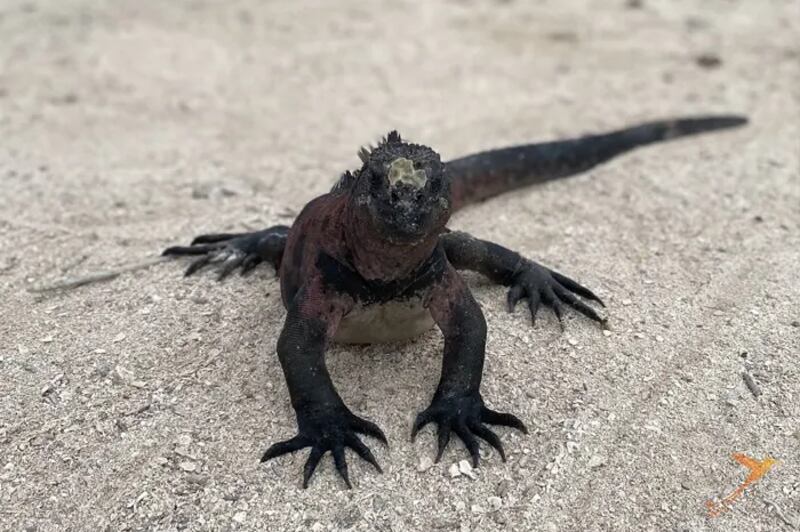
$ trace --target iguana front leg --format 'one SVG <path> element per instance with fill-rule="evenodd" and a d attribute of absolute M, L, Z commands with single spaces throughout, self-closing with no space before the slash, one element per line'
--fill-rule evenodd
<path fill-rule="evenodd" d="M 289 307 L 284 327 L 279 338 L 277 347 L 278 355 L 286 380 L 292 404 L 296 414 L 298 434 L 291 439 L 273 444 L 262 457 L 262 462 L 310 446 L 311 451 L 304 467 L 303 488 L 307 487 L 311 477 L 324 454 L 331 451 L 336 468 L 349 488 L 351 487 L 345 455 L 345 448 L 349 447 L 380 472 L 381 468 L 370 450 L 358 437 L 358 433 L 369 435 L 386 443 L 386 437 L 377 425 L 352 413 L 340 397 L 333 384 L 325 364 L 324 355 L 328 343 L 333 336 L 342 317 L 352 305 L 352 300 L 346 296 L 325 293 L 318 280 L 312 280 L 299 290 Z"/>
<path fill-rule="evenodd" d="M 463 441 L 472 458 L 473 465 L 477 467 L 479 460 L 479 446 L 477 438 L 482 438 L 495 448 L 505 462 L 505 453 L 498 436 L 484 424 L 490 424 L 510 426 L 527 433 L 525 426 L 515 415 L 492 411 L 485 406 L 480 390 L 485 355 L 486 323 L 480 307 L 473 297 L 464 281 L 449 264 L 442 278 L 432 289 L 428 304 L 431 314 L 444 335 L 445 343 L 441 377 L 430 406 L 417 416 L 412 431 L 412 440 L 423 426 L 434 421 L 438 426 L 438 447 L 436 462 L 440 460 L 453 432 Z"/>
<path fill-rule="evenodd" d="M 176 246 L 165 249 L 161 255 L 184 256 L 199 256 L 186 270 L 185 275 L 190 276 L 209 264 L 219 264 L 218 281 L 222 280 L 240 266 L 242 276 L 262 262 L 269 262 L 278 271 L 287 240 L 289 227 L 280 225 L 271 227 L 260 231 L 244 233 L 232 233 L 206 234 L 198 236 L 187 246 Z"/>
<path fill-rule="evenodd" d="M 507 299 L 508 309 L 511 313 L 521 299 L 527 298 L 532 319 L 534 323 L 539 308 L 542 303 L 552 308 L 561 323 L 563 312 L 562 304 L 566 304 L 593 320 L 602 323 L 606 321 L 592 308 L 579 299 L 576 295 L 596 302 L 603 306 L 603 302 L 592 291 L 566 276 L 541 265 L 497 244 L 475 238 L 464 232 L 451 232 L 441 236 L 440 240 L 449 260 L 455 268 L 471 270 L 479 272 L 496 282 L 510 287 Z"/>

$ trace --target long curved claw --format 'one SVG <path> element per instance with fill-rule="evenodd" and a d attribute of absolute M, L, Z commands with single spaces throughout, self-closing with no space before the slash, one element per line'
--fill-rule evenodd
<path fill-rule="evenodd" d="M 436 463 L 441 462 L 440 461 L 449 442 L 451 437 L 451 430 L 449 426 L 445 425 L 439 427 L 437 446 L 437 454 L 435 460 Z"/>
<path fill-rule="evenodd" d="M 242 236 L 246 235 L 246 233 L 216 233 L 214 234 L 208 234 L 200 235 L 194 238 L 191 242 L 190 246 L 195 246 L 199 244 L 211 244 L 233 239 Z"/>
<path fill-rule="evenodd" d="M 372 465 L 379 473 L 383 473 L 382 469 L 371 451 L 356 435 L 348 435 L 345 440 L 346 445 L 352 449 L 363 459 Z"/>
<path fill-rule="evenodd" d="M 528 304 L 531 315 L 531 323 L 533 327 L 536 322 L 536 316 L 539 310 L 541 302 L 541 298 L 538 292 L 536 292 L 528 296 Z"/>
<path fill-rule="evenodd" d="M 216 246 L 208 245 L 194 245 L 192 246 L 175 246 L 169 247 L 162 251 L 162 256 L 179 256 L 202 255 L 220 249 Z"/>
<path fill-rule="evenodd" d="M 276 443 L 269 447 L 262 457 L 260 462 L 265 462 L 271 459 L 294 452 L 303 448 L 309 446 L 309 442 L 300 436 L 298 435 L 288 440 Z"/>
<path fill-rule="evenodd" d="M 241 275 L 244 275 L 253 269 L 263 261 L 259 256 L 253 255 L 249 255 L 243 260 L 241 267 Z"/>
<path fill-rule="evenodd" d="M 184 277 L 189 277 L 200 270 L 212 261 L 213 256 L 209 254 L 210 255 L 205 255 L 197 259 L 191 263 L 184 273 Z"/>
<path fill-rule="evenodd" d="M 334 460 L 335 466 L 337 470 L 343 479 L 348 489 L 352 489 L 352 485 L 349 478 L 349 474 L 345 456 L 344 447 L 338 446 L 333 448 L 332 452 Z"/>
<path fill-rule="evenodd" d="M 368 420 L 356 417 L 353 421 L 354 428 L 362 433 L 370 436 L 380 441 L 386 445 L 388 445 L 388 441 L 384 433 L 377 424 Z"/>
<path fill-rule="evenodd" d="M 521 431 L 525 434 L 528 434 L 528 430 L 524 423 L 519 418 L 512 414 L 508 413 L 502 413 L 494 411 L 484 407 L 481 414 L 482 419 L 487 423 L 495 425 L 511 427 Z"/>
<path fill-rule="evenodd" d="M 418 414 L 413 425 L 412 430 L 411 439 L 413 443 L 416 436 L 421 429 L 425 426 L 433 421 L 433 420 L 429 412 L 426 410 Z"/>
<path fill-rule="evenodd" d="M 460 420 L 455 428 L 455 432 L 462 441 L 467 449 L 472 459 L 472 466 L 476 468 L 478 467 L 480 458 L 479 449 L 479 445 L 477 440 L 467 427 L 464 420 Z"/>
<path fill-rule="evenodd" d="M 601 323 L 606 320 L 598 315 L 596 311 L 581 301 L 564 288 L 558 286 L 555 288 L 556 296 L 563 301 L 587 317 L 593 320 Z"/>
<path fill-rule="evenodd" d="M 324 453 L 320 448 L 315 446 L 312 449 L 304 466 L 303 479 L 303 487 L 304 489 L 308 488 L 309 481 L 321 460 Z"/>
<path fill-rule="evenodd" d="M 509 290 L 507 296 L 507 308 L 508 312 L 514 312 L 515 309 L 518 302 L 524 297 L 525 293 L 523 287 L 519 285 L 513 285 Z"/>
<path fill-rule="evenodd" d="M 563 310 L 560 301 L 553 290 L 550 286 L 545 286 L 543 293 L 543 301 L 552 308 L 553 311 L 559 322 L 562 331 L 564 330 L 563 317 Z"/>
<path fill-rule="evenodd" d="M 606 306 L 602 300 L 590 290 L 568 277 L 555 271 L 551 270 L 549 271 L 555 280 L 569 290 L 587 299 L 595 301 L 603 307 Z"/>
<path fill-rule="evenodd" d="M 506 456 L 500 439 L 492 430 L 480 424 L 476 423 L 469 427 L 474 434 L 484 440 L 497 450 L 503 462 L 506 462 Z"/>
<path fill-rule="evenodd" d="M 222 281 L 231 273 L 238 267 L 242 264 L 246 257 L 245 255 L 241 254 L 233 254 L 225 260 L 220 268 L 217 280 L 220 282 Z"/>

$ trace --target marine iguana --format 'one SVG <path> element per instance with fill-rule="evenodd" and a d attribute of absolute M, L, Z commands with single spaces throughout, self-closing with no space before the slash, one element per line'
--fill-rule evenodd
<path fill-rule="evenodd" d="M 486 324 L 482 311 L 457 270 L 474 270 L 508 287 L 507 307 L 510 312 L 524 298 L 534 321 L 541 304 L 550 307 L 561 322 L 564 304 L 600 324 L 605 321 L 585 300 L 604 305 L 592 291 L 570 278 L 503 247 L 445 227 L 451 214 L 464 206 L 526 185 L 578 174 L 634 148 L 662 140 L 746 124 L 745 117 L 726 115 L 657 121 L 604 134 L 486 151 L 444 163 L 434 149 L 405 141 L 393 130 L 375 147 L 358 152 L 363 166 L 354 172 L 345 172 L 330 192 L 310 201 L 290 227 L 279 225 L 255 232 L 200 235 L 188 246 L 168 247 L 163 255 L 198 255 L 185 272 L 188 277 L 210 263 L 218 264 L 220 281 L 238 268 L 244 273 L 267 261 L 278 271 L 286 319 L 276 347 L 296 415 L 298 435 L 267 448 L 261 462 L 308 447 L 312 448 L 302 472 L 304 489 L 324 454 L 331 451 L 336 468 L 350 489 L 345 447 L 351 449 L 381 472 L 377 459 L 357 435 L 364 434 L 388 443 L 378 425 L 351 412 L 337 392 L 325 365 L 325 350 L 331 341 L 366 343 L 409 339 L 437 325 L 445 338 L 441 378 L 429 406 L 418 414 L 412 428 L 412 438 L 429 422 L 438 425 L 437 463 L 454 433 L 464 444 L 476 468 L 479 461 L 479 437 L 495 448 L 504 461 L 505 453 L 499 436 L 486 425 L 508 426 L 527 433 L 524 423 L 512 414 L 487 408 L 480 390 L 485 354 Z"/>

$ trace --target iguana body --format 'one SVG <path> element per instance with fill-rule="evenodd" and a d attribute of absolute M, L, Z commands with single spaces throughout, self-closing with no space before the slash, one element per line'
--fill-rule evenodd
<path fill-rule="evenodd" d="M 360 152 L 363 164 L 357 172 L 346 172 L 330 192 L 309 202 L 290 227 L 277 226 L 253 233 L 204 235 L 195 239 L 191 246 L 167 248 L 165 255 L 200 255 L 186 272 L 188 276 L 211 262 L 220 264 L 220 280 L 239 267 L 244 273 L 262 262 L 270 262 L 278 272 L 287 317 L 276 348 L 297 417 L 298 433 L 294 438 L 272 445 L 262 457 L 266 460 L 307 447 L 312 448 L 304 470 L 304 488 L 324 453 L 331 450 L 338 471 L 350 487 L 344 450 L 347 446 L 380 470 L 369 448 L 358 437 L 359 432 L 386 441 L 382 431 L 373 423 L 351 413 L 335 389 L 325 365 L 324 352 L 330 341 L 366 343 L 409 339 L 437 325 L 445 337 L 441 379 L 429 407 L 418 415 L 412 432 L 433 421 L 438 425 L 438 461 L 454 432 L 464 443 L 476 467 L 479 459 L 477 437 L 486 440 L 506 459 L 499 438 L 486 424 L 510 426 L 526 432 L 524 424 L 514 415 L 489 410 L 480 393 L 487 326 L 480 308 L 457 270 L 474 270 L 509 288 L 509 311 L 524 297 L 534 319 L 541 303 L 551 307 L 560 320 L 566 304 L 599 323 L 604 320 L 580 298 L 601 302 L 591 291 L 572 280 L 503 247 L 445 228 L 451 213 L 461 207 L 522 186 L 579 173 L 635 147 L 670 138 L 741 125 L 747 120 L 732 115 L 655 122 L 611 133 L 570 140 L 492 150 L 444 163 L 431 148 L 404 142 L 394 131 L 374 149 Z"/>

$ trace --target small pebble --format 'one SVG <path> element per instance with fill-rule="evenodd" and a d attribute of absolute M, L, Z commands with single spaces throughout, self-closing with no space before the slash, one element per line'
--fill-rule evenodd
<path fill-rule="evenodd" d="M 430 457 L 425 456 L 419 459 L 417 466 L 417 470 L 420 472 L 424 472 L 431 468 L 434 464 Z"/>
<path fill-rule="evenodd" d="M 207 483 L 208 479 L 202 475 L 194 474 L 187 474 L 185 478 L 188 483 L 196 485 L 203 486 Z"/>
<path fill-rule="evenodd" d="M 628 299 L 623 299 L 621 302 L 623 306 L 629 306 L 632 304 L 632 300 Z"/>
<path fill-rule="evenodd" d="M 478 505 L 472 505 L 471 508 L 471 512 L 476 515 L 479 514 L 484 513 L 485 510 L 480 506 Z"/>
<path fill-rule="evenodd" d="M 196 471 L 197 467 L 195 463 L 190 461 L 182 461 L 179 465 L 180 469 L 187 472 L 192 472 Z"/>
<path fill-rule="evenodd" d="M 460 476 L 461 474 L 458 464 L 452 464 L 448 470 L 449 475 L 451 478 L 455 478 Z"/>
<path fill-rule="evenodd" d="M 473 480 L 475 480 L 476 476 L 470 463 L 466 460 L 461 460 L 458 464 L 458 469 L 460 473 L 468 477 Z"/>
<path fill-rule="evenodd" d="M 601 467 L 605 465 L 606 461 L 604 457 L 597 455 L 593 455 L 590 459 L 587 466 L 591 469 L 596 469 Z"/>
<path fill-rule="evenodd" d="M 496 496 L 490 496 L 487 500 L 491 508 L 495 511 L 499 510 L 502 506 L 502 500 L 500 497 Z"/>
<path fill-rule="evenodd" d="M 243 511 L 240 511 L 235 513 L 233 517 L 233 521 L 238 522 L 236 523 L 242 524 L 245 522 L 247 514 Z"/>
<path fill-rule="evenodd" d="M 500 483 L 497 487 L 497 492 L 498 496 L 502 499 L 504 497 L 509 493 L 510 489 L 510 482 L 506 480 L 504 480 L 500 482 Z"/>
<path fill-rule="evenodd" d="M 695 58 L 695 61 L 697 65 L 703 68 L 710 69 L 718 68 L 722 65 L 722 61 L 720 57 L 714 54 L 710 53 L 706 53 L 700 55 Z"/>

